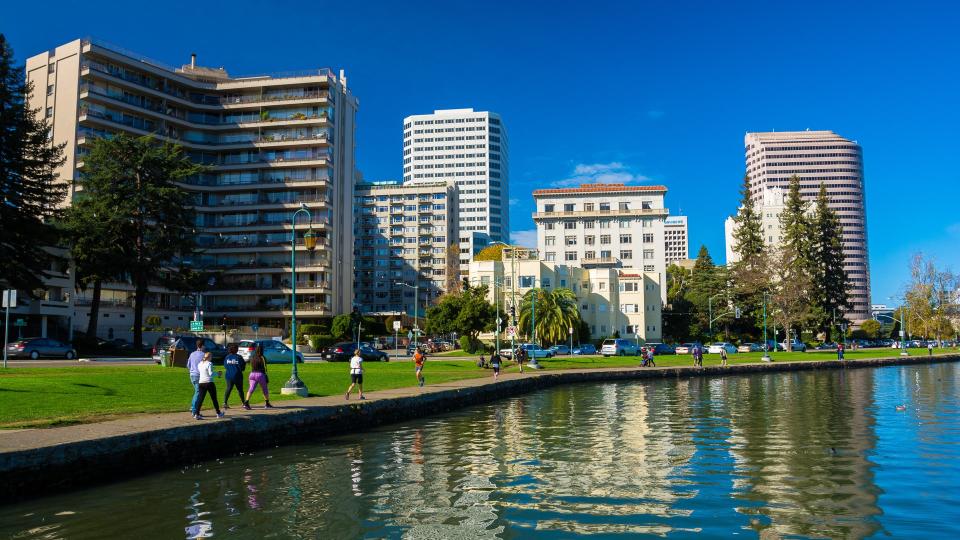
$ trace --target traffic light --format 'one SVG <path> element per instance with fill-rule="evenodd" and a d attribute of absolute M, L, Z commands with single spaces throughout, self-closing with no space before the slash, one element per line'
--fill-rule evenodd
<path fill-rule="evenodd" d="M 222 317 L 221 324 L 221 329 L 225 331 L 227 328 L 227 316 L 225 313 Z"/>
<path fill-rule="evenodd" d="M 514 305 L 510 307 L 510 312 L 511 318 L 515 318 L 516 317 L 516 313 Z"/>
<path fill-rule="evenodd" d="M 739 319 L 741 316 L 741 309 L 738 307 L 736 307 L 735 310 L 735 318 Z"/>

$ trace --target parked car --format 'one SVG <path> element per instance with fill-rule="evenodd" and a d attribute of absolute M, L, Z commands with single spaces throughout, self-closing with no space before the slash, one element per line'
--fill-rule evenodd
<path fill-rule="evenodd" d="M 630 355 L 635 356 L 639 354 L 639 348 L 636 342 L 628 339 L 617 338 L 615 339 L 607 339 L 602 343 L 601 350 L 601 354 L 606 357 L 613 356 L 625 356 Z"/>
<path fill-rule="evenodd" d="M 555 355 L 548 349 L 544 349 L 537 345 L 533 344 L 526 343 L 519 346 L 522 347 L 526 350 L 528 359 L 539 358 L 550 358 Z"/>
<path fill-rule="evenodd" d="M 258 344 L 263 344 L 263 353 L 267 363 L 290 363 L 292 349 L 284 343 L 276 340 L 242 340 L 238 346 L 238 353 L 244 360 L 249 361 Z M 303 354 L 297 351 L 297 362 L 300 363 L 304 362 Z"/>
<path fill-rule="evenodd" d="M 561 354 L 566 355 L 570 355 L 570 348 L 566 345 L 562 345 L 558 344 L 553 346 L 549 349 L 555 356 Z"/>
<path fill-rule="evenodd" d="M 758 352 L 762 352 L 763 348 L 761 344 L 753 343 L 744 343 L 737 347 L 737 351 L 741 353 Z"/>
<path fill-rule="evenodd" d="M 837 344 L 832 342 L 825 342 L 817 345 L 814 349 L 817 350 L 837 350 Z"/>
<path fill-rule="evenodd" d="M 807 347 L 803 342 L 795 338 L 790 341 L 791 346 L 790 349 L 793 352 L 806 352 Z M 783 348 L 780 350 L 787 350 L 787 343 L 786 341 L 779 345 Z"/>
<path fill-rule="evenodd" d="M 358 344 L 354 342 L 341 342 L 333 345 L 323 350 L 322 355 L 323 359 L 330 362 L 348 361 L 353 356 Z M 360 350 L 363 361 L 389 361 L 389 356 L 386 352 L 361 345 Z"/>
<path fill-rule="evenodd" d="M 692 354 L 695 346 L 700 344 L 698 342 L 692 342 L 688 343 L 684 343 L 680 345 L 675 348 L 675 354 Z"/>
<path fill-rule="evenodd" d="M 735 353 L 739 352 L 738 351 L 737 347 L 728 342 L 717 342 L 709 345 L 707 352 L 711 354 L 720 354 L 724 350 L 729 354 Z"/>
<path fill-rule="evenodd" d="M 216 344 L 211 338 L 202 338 L 191 335 L 181 335 L 177 336 L 167 335 L 163 335 L 158 337 L 152 350 L 152 355 L 155 362 L 160 363 L 160 351 L 165 350 L 183 350 L 189 353 L 196 350 L 196 341 L 201 338 L 204 342 L 203 346 L 204 350 L 212 354 L 212 360 L 214 364 L 222 364 L 223 360 L 227 353 L 227 349 L 224 346 Z"/>
<path fill-rule="evenodd" d="M 8 343 L 7 350 L 8 357 L 17 358 L 26 358 L 37 359 L 41 357 L 50 357 L 65 358 L 69 360 L 76 358 L 77 354 L 76 350 L 70 345 L 51 338 L 24 338 Z"/>
<path fill-rule="evenodd" d="M 596 347 L 592 344 L 583 344 L 574 348 L 573 353 L 575 355 L 593 355 L 597 354 Z"/>
<path fill-rule="evenodd" d="M 641 352 L 645 352 L 652 347 L 654 351 L 654 356 L 667 355 L 671 355 L 676 354 L 674 347 L 670 345 L 662 343 L 648 343 L 641 348 Z"/>

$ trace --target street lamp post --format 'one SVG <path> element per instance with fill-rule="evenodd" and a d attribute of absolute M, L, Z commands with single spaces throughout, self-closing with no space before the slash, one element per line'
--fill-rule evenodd
<path fill-rule="evenodd" d="M 292 344 L 291 351 L 292 371 L 290 379 L 285 383 L 281 390 L 281 394 L 296 394 L 304 397 L 309 394 L 306 386 L 298 375 L 297 357 L 296 306 L 296 242 L 297 238 L 296 231 L 296 218 L 301 212 L 307 215 L 309 222 L 309 230 L 303 235 L 304 246 L 312 253 L 317 243 L 317 236 L 312 230 L 312 216 L 305 203 L 301 203 L 301 207 L 292 215 L 291 222 L 291 305 L 292 310 L 291 327 Z"/>
<path fill-rule="evenodd" d="M 763 323 L 764 329 L 763 333 L 764 337 L 763 350 L 764 348 L 764 354 L 761 361 L 768 362 L 772 361 L 772 360 L 769 354 L 769 344 L 767 336 L 767 301 L 769 294 L 766 290 L 763 294 Z"/>
<path fill-rule="evenodd" d="M 536 353 L 537 342 L 536 335 L 536 299 L 538 292 L 537 283 L 543 284 L 539 279 L 533 278 L 531 291 L 531 333 L 533 352 L 531 356 L 529 366 L 535 369 L 540 369 L 540 366 L 537 360 Z"/>
<path fill-rule="evenodd" d="M 900 334 L 900 338 L 901 351 L 900 356 L 908 356 L 909 354 L 906 350 L 906 343 L 904 327 L 904 311 L 901 307 L 900 314 L 900 319 L 899 321 L 901 325 Z M 889 315 L 878 313 L 874 317 L 885 317 L 889 318 L 893 322 L 897 322 L 897 319 Z"/>

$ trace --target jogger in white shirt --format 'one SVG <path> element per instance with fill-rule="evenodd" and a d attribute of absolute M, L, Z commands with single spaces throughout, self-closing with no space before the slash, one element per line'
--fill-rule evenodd
<path fill-rule="evenodd" d="M 363 361 L 359 347 L 350 361 L 350 369 L 351 383 L 345 395 L 345 399 L 349 400 L 349 396 L 355 385 L 359 386 L 359 399 L 364 400 L 362 385 L 363 383 L 363 369 L 362 365 Z"/>

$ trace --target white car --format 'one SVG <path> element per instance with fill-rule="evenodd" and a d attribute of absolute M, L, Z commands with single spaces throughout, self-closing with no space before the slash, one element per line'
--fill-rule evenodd
<path fill-rule="evenodd" d="M 723 349 L 729 354 L 737 353 L 737 347 L 727 342 L 717 342 L 709 345 L 707 352 L 711 354 L 720 354 Z"/>

